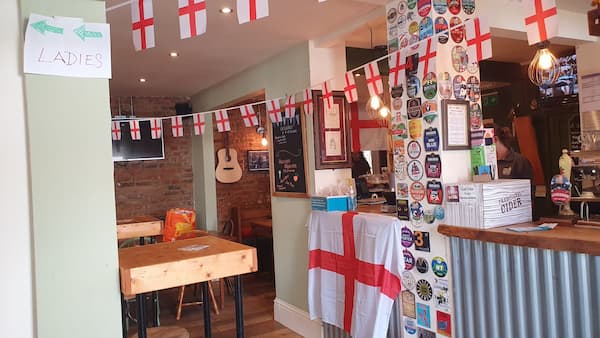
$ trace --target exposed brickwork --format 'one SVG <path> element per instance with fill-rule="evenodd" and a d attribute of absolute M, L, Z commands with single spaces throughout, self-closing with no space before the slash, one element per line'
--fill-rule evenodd
<path fill-rule="evenodd" d="M 269 150 L 261 145 L 261 137 L 256 131 L 256 127 L 245 127 L 245 126 L 238 110 L 229 112 L 229 116 L 232 130 L 229 134 L 229 143 L 230 147 L 236 150 L 238 155 L 238 161 L 243 171 L 242 177 L 240 181 L 232 184 L 225 184 L 217 182 L 216 189 L 217 197 L 218 224 L 220 228 L 230 217 L 230 211 L 233 206 L 239 206 L 243 208 L 270 208 L 271 203 L 270 198 L 270 194 L 269 175 L 268 171 L 249 171 L 248 168 L 247 158 L 248 150 Z M 218 133 L 215 126 L 214 140 L 215 144 L 215 152 L 225 147 L 224 138 L 223 133 Z M 261 108 L 262 123 L 264 124 L 265 110 Z M 259 109 L 255 105 L 255 109 L 258 113 Z"/>
<path fill-rule="evenodd" d="M 175 207 L 194 208 L 193 180 L 191 142 L 193 136 L 192 119 L 184 119 L 184 137 L 178 138 L 172 137 L 169 120 L 163 120 L 163 130 L 165 149 L 165 160 L 157 160 L 122 162 L 115 163 L 114 170 L 117 219 L 127 218 L 138 215 L 149 215 L 164 218 L 167 209 Z M 269 171 L 248 171 L 247 158 L 247 150 L 268 150 L 260 144 L 261 139 L 254 128 L 246 128 L 238 111 L 229 112 L 232 131 L 229 136 L 230 146 L 238 152 L 238 160 L 243 171 L 241 181 L 231 184 L 224 184 L 217 182 L 217 209 L 219 226 L 229 219 L 231 207 L 235 205 L 247 208 L 259 208 L 270 207 Z M 134 102 L 134 112 L 137 117 L 157 117 L 172 116 L 176 114 L 174 107 L 176 103 L 189 101 L 188 97 L 135 97 Z M 215 152 L 224 147 L 224 137 L 214 126 Z M 130 116 L 130 97 L 121 97 L 121 114 Z M 112 115 L 118 115 L 118 98 L 114 97 L 110 99 Z"/>
<path fill-rule="evenodd" d="M 165 160 L 155 160 L 124 162 L 116 162 L 114 166 L 114 175 L 117 219 L 127 218 L 137 215 L 149 215 L 164 218 L 167 208 L 180 207 L 192 208 L 194 204 L 193 197 L 193 181 L 191 143 L 193 135 L 192 120 L 189 118 L 184 120 L 184 136 L 180 138 L 174 138 L 171 133 L 170 121 L 163 120 L 164 154 Z M 139 117 L 160 117 L 176 115 L 175 104 L 181 102 L 189 102 L 189 97 L 135 97 L 134 102 L 134 114 Z M 130 97 L 121 97 L 121 112 L 125 115 L 130 115 Z M 111 109 L 112 115 L 118 115 L 118 98 L 114 97 L 111 101 Z"/>

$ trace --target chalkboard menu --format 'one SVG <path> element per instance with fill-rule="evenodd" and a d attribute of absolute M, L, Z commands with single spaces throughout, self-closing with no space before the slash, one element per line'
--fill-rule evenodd
<path fill-rule="evenodd" d="M 296 197 L 308 197 L 307 172 L 307 167 L 305 149 L 304 116 L 298 108 L 295 117 L 291 118 L 283 118 L 282 122 L 274 123 L 271 124 L 271 166 L 272 170 L 270 171 L 273 196 Z"/>

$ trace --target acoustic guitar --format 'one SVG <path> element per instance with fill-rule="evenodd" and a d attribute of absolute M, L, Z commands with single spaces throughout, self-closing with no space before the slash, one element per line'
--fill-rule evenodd
<path fill-rule="evenodd" d="M 229 147 L 228 131 L 225 134 L 225 148 L 218 150 L 217 155 L 218 159 L 218 163 L 215 174 L 217 180 L 222 183 L 234 183 L 240 180 L 242 175 L 242 170 L 239 164 L 237 157 L 237 151 Z"/>

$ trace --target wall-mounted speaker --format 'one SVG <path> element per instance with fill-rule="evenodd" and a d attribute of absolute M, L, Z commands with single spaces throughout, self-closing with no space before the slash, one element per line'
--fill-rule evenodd
<path fill-rule="evenodd" d="M 192 111 L 192 107 L 191 103 L 187 102 L 182 102 L 184 103 L 176 103 L 175 106 L 176 114 L 179 115 L 183 115 L 190 114 Z"/>

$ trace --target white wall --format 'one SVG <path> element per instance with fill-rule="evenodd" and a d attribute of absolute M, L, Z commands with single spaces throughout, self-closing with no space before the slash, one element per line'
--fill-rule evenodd
<path fill-rule="evenodd" d="M 34 337 L 33 307 L 31 223 L 29 197 L 29 188 L 23 88 L 23 81 L 20 69 L 21 51 L 21 30 L 18 0 L 3 0 L 0 4 L 0 72 L 2 79 L 0 83 L 0 101 L 3 105 L 2 120 L 2 132 L 3 144 L 0 148 L 1 163 L 0 168 L 0 231 L 5 239 L 0 247 L 0 265 L 3 271 L 3 276 L 0 280 L 0 326 L 3 337 Z"/>

